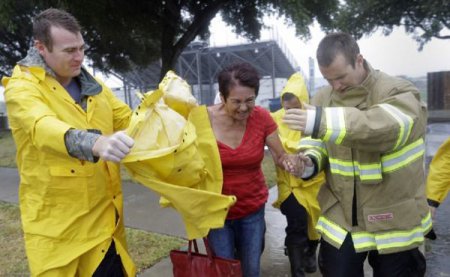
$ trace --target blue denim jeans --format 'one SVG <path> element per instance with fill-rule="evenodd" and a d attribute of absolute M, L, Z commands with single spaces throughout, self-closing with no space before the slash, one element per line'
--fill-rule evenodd
<path fill-rule="evenodd" d="M 226 220 L 223 228 L 211 230 L 208 235 L 208 240 L 212 248 L 217 256 L 232 259 L 239 259 L 240 261 L 244 277 L 260 277 L 260 258 L 264 248 L 264 237 L 266 228 L 264 216 L 264 204 L 259 210 L 245 217 L 232 220 Z"/>

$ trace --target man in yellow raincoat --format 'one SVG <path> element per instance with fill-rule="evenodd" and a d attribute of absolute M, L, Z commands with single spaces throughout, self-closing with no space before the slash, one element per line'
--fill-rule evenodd
<path fill-rule="evenodd" d="M 427 198 L 429 207 L 433 217 L 434 218 L 435 211 L 439 206 L 446 198 L 450 189 L 450 137 L 440 146 L 433 159 L 430 165 L 429 173 L 427 179 Z"/>
<path fill-rule="evenodd" d="M 26 56 L 14 69 L 12 76 L 3 80 L 7 110 L 14 139 L 17 146 L 17 164 L 20 176 L 19 200 L 26 250 L 31 276 L 135 276 L 135 267 L 127 251 L 124 229 L 122 192 L 118 162 L 128 153 L 134 142 L 123 130 L 128 126 L 131 114 L 129 107 L 117 99 L 105 85 L 90 75 L 82 66 L 85 46 L 77 20 L 65 11 L 50 8 L 36 16 L 33 27 L 34 45 Z"/>
<path fill-rule="evenodd" d="M 295 277 L 300 276 L 304 276 L 304 272 L 312 273 L 316 271 L 316 252 L 318 241 L 320 237 L 315 228 L 320 212 L 317 196 L 320 187 L 324 181 L 324 175 L 323 173 L 310 180 L 304 181 L 277 167 L 278 198 L 273 204 L 275 208 L 280 208 L 281 212 L 286 216 L 287 222 L 285 243 L 286 251 L 290 261 L 291 267 L 291 276 Z M 294 73 L 289 79 L 281 94 L 281 99 L 282 109 L 271 114 L 278 126 L 278 131 L 283 147 L 287 153 L 295 153 L 299 151 L 299 143 L 302 133 L 299 131 L 289 129 L 282 121 L 285 111 L 294 108 L 302 108 L 302 103 L 308 103 L 309 99 L 308 92 L 303 77 L 300 73 Z"/>

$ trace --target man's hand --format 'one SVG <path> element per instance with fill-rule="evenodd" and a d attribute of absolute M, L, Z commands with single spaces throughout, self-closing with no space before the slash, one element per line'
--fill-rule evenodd
<path fill-rule="evenodd" d="M 303 103 L 303 107 L 306 109 L 291 109 L 287 110 L 284 117 L 283 118 L 283 123 L 284 123 L 291 129 L 304 132 L 306 127 L 307 121 L 307 110 L 314 110 L 315 108 L 316 107 Z"/>
<path fill-rule="evenodd" d="M 134 140 L 125 133 L 125 131 L 120 131 L 115 133 L 110 136 L 100 136 L 94 144 L 92 149 L 94 156 L 100 157 L 102 160 L 116 162 L 120 162 L 130 151 L 134 144 Z"/>
<path fill-rule="evenodd" d="M 311 158 L 307 156 L 300 152 L 300 153 L 297 154 L 297 156 L 300 162 L 301 166 L 301 170 L 293 173 L 290 173 L 297 177 L 303 177 L 303 174 L 307 174 L 306 178 L 310 177 L 314 172 L 314 164 L 311 159 Z"/>
<path fill-rule="evenodd" d="M 436 210 L 436 208 L 432 206 L 429 206 L 429 208 L 431 215 L 432 219 L 434 219 Z"/>

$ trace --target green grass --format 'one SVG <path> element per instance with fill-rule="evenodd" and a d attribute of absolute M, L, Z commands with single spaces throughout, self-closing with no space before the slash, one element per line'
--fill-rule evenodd
<path fill-rule="evenodd" d="M 131 228 L 126 228 L 126 234 L 129 252 L 138 269 L 138 272 L 150 267 L 169 255 L 170 250 L 179 248 L 187 244 L 187 240 L 145 231 Z"/>
<path fill-rule="evenodd" d="M 0 259 L 0 276 L 29 276 L 28 265 L 24 248 L 23 234 L 20 219 L 20 212 L 17 205 L 0 201 L 0 248 L 7 259 Z M 126 234 L 129 252 L 136 265 L 139 272 L 154 265 L 163 258 L 168 256 L 170 250 L 179 248 L 186 243 L 186 240 L 130 228 L 126 228 Z"/>
<path fill-rule="evenodd" d="M 16 167 L 15 157 L 16 151 L 16 147 L 14 142 L 10 131 L 0 131 L 0 167 Z"/>
<path fill-rule="evenodd" d="M 262 168 L 266 181 L 267 186 L 270 188 L 276 185 L 276 175 L 275 166 L 272 157 L 270 153 L 266 151 L 262 164 Z"/>
<path fill-rule="evenodd" d="M 0 249 L 2 249 L 2 256 L 7 258 L 0 259 L 0 276 L 28 276 L 28 266 L 25 254 L 22 229 L 20 219 L 20 211 L 16 205 L 3 202 L 0 202 Z"/>

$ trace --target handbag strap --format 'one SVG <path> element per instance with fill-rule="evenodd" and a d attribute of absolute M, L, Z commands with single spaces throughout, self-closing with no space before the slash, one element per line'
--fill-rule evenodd
<path fill-rule="evenodd" d="M 215 257 L 215 255 L 214 251 L 210 246 L 207 238 L 205 237 L 204 236 L 203 240 L 207 254 L 210 260 L 213 260 L 213 257 Z"/>
<path fill-rule="evenodd" d="M 197 243 L 195 239 L 191 240 L 189 240 L 188 249 L 188 254 L 190 255 L 192 252 L 192 244 L 194 247 L 194 253 L 199 253 L 199 251 Z"/>
<path fill-rule="evenodd" d="M 215 254 L 213 250 L 210 246 L 207 238 L 205 237 L 204 236 L 203 240 L 205 247 L 207 255 L 210 261 L 213 261 L 213 257 L 215 257 Z M 192 239 L 194 240 L 189 240 L 188 249 L 188 253 L 189 257 L 192 253 L 199 253 L 199 251 L 196 239 Z M 194 252 L 192 252 L 192 244 L 194 247 Z"/>

